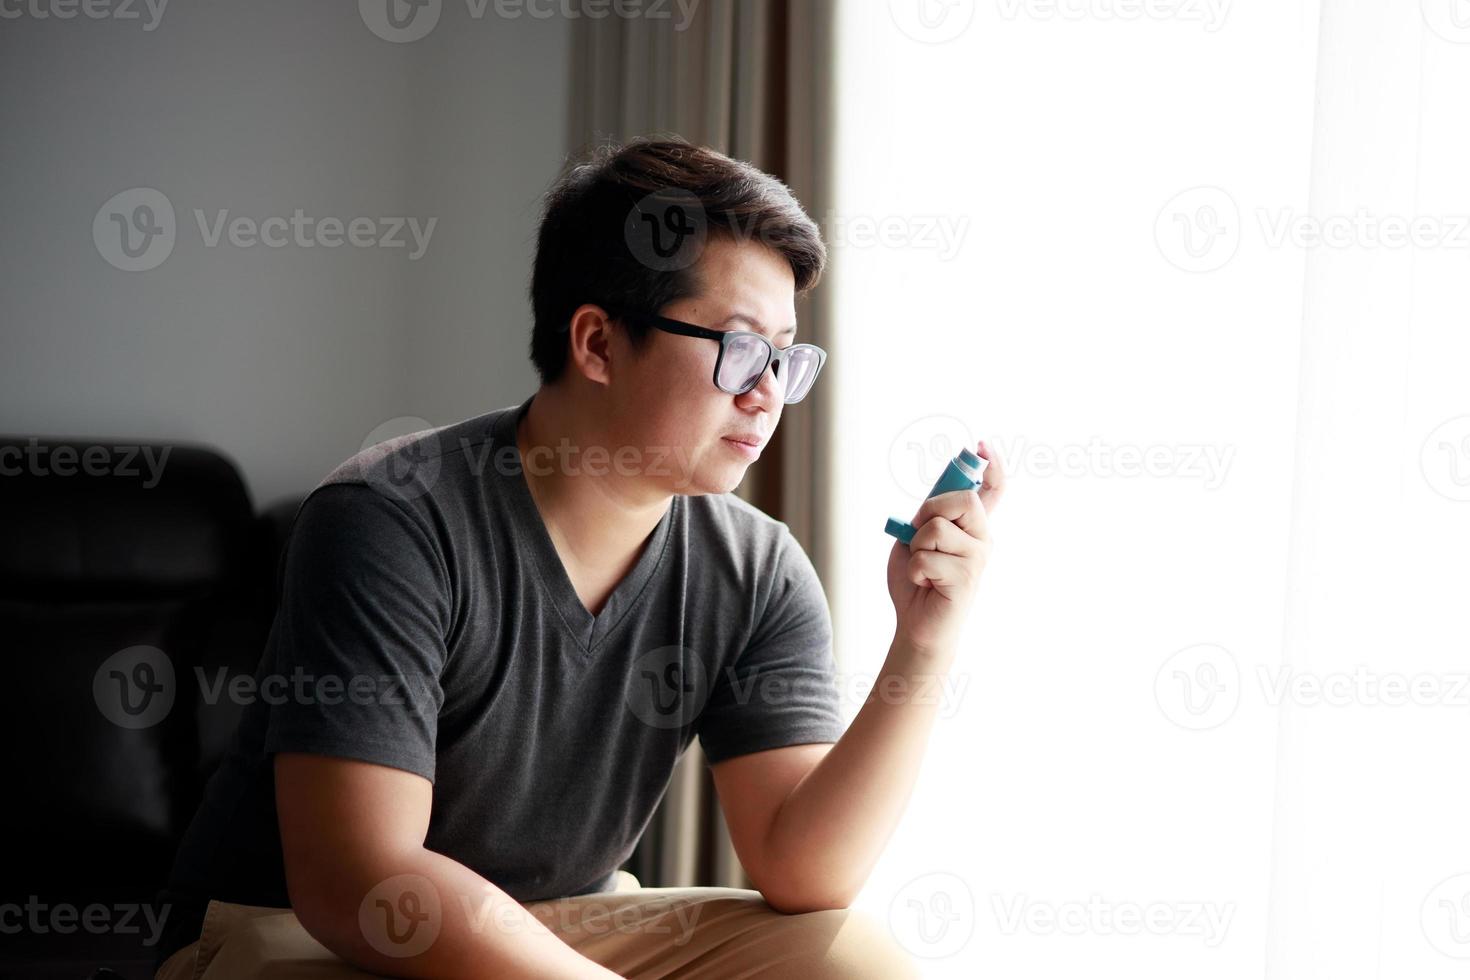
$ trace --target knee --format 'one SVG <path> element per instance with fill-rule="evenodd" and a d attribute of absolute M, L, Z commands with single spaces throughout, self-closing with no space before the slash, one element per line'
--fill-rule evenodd
<path fill-rule="evenodd" d="M 203 974 L 204 980 L 237 980 L 286 976 L 308 976 L 322 980 L 367 980 L 375 975 L 358 969 L 335 955 L 307 932 L 294 913 L 288 912 L 249 918 L 236 923 L 226 933 Z"/>
<path fill-rule="evenodd" d="M 917 961 L 900 943 L 884 920 L 863 910 L 834 909 L 785 916 L 784 928 L 787 934 L 787 955 L 782 957 L 782 974 L 805 980 L 915 980 L 922 975 Z"/>

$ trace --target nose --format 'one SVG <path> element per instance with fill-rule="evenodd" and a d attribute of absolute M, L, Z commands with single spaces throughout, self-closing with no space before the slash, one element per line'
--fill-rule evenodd
<path fill-rule="evenodd" d="M 756 386 L 739 397 L 750 399 L 758 398 L 761 402 L 769 405 L 774 408 L 778 408 L 784 404 L 785 384 L 785 372 L 777 373 L 777 365 L 774 358 L 767 366 Z"/>

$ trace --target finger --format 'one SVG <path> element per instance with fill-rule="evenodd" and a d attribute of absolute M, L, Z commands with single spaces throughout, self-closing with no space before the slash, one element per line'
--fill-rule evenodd
<path fill-rule="evenodd" d="M 957 490 L 943 493 L 925 500 L 910 523 L 916 528 L 921 528 L 934 517 L 944 517 L 958 526 L 973 538 L 982 539 L 988 537 L 988 525 L 987 516 L 979 494 L 976 490 Z"/>
<path fill-rule="evenodd" d="M 919 587 L 929 586 L 934 588 L 947 598 L 952 598 L 963 594 L 973 589 L 975 572 L 970 562 L 963 558 L 938 551 L 924 550 L 912 554 L 909 561 L 907 573 L 910 582 Z"/>
<path fill-rule="evenodd" d="M 980 546 L 980 542 L 948 518 L 937 516 L 927 521 L 915 534 L 910 543 L 910 551 L 932 550 L 964 557 L 972 556 Z"/>
<path fill-rule="evenodd" d="M 1007 485 L 1007 477 L 1004 461 L 998 449 L 982 439 L 977 446 L 977 454 L 988 461 L 982 479 L 982 484 L 979 490 L 980 499 L 987 513 L 998 503 Z"/>

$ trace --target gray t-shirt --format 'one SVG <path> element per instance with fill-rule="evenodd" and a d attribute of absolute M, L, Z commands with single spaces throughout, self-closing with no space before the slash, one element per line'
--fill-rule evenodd
<path fill-rule="evenodd" d="M 292 751 L 360 759 L 420 774 L 435 784 L 426 846 L 471 868 L 521 902 L 606 890 L 639 841 L 682 752 L 697 734 L 709 763 L 775 747 L 836 740 L 842 733 L 826 597 L 810 561 L 787 527 L 732 494 L 675 496 L 631 570 L 594 617 L 577 597 L 524 480 L 514 429 L 535 395 L 519 405 L 368 448 L 337 468 L 302 503 L 284 561 L 281 602 L 237 733 L 181 846 L 165 896 L 176 906 L 160 959 L 196 938 L 198 917 L 209 898 L 254 905 L 288 906 L 274 799 L 272 753 Z"/>

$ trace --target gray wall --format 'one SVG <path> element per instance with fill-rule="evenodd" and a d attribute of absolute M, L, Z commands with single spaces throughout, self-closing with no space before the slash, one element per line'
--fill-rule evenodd
<path fill-rule="evenodd" d="M 437 425 L 518 401 L 536 387 L 527 352 L 530 318 L 526 294 L 538 199 L 564 160 L 570 26 L 563 18 L 497 17 L 492 3 L 478 20 L 465 0 L 446 0 L 434 30 L 409 44 L 376 37 L 352 2 L 170 3 L 150 31 L 151 14 L 140 0 L 137 20 L 21 16 L 0 21 L 0 340 L 0 433 L 131 439 L 183 439 L 215 444 L 238 463 L 258 504 L 308 488 L 379 427 L 406 432 L 415 416 Z M 405 247 L 301 247 L 290 238 L 283 247 L 207 245 L 196 219 L 291 217 L 297 207 L 310 219 L 372 217 L 377 237 L 390 217 L 438 218 L 421 259 L 406 228 Z M 145 271 L 121 271 L 105 259 L 93 236 L 94 217 L 113 195 L 138 186 L 162 191 L 175 211 L 175 243 L 161 263 Z"/>

